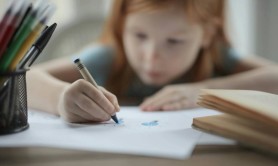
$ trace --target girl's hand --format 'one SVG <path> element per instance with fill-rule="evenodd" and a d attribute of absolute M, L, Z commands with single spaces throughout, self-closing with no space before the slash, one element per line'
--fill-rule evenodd
<path fill-rule="evenodd" d="M 193 108 L 197 107 L 197 100 L 200 90 L 204 88 L 198 84 L 181 84 L 179 85 L 170 85 L 166 86 L 161 90 L 152 96 L 148 97 L 144 101 L 140 106 L 140 108 L 144 111 L 156 111 L 173 110 L 186 109 Z"/>
<path fill-rule="evenodd" d="M 98 89 L 88 82 L 82 79 L 80 79 L 71 84 L 65 88 L 59 99 L 59 113 L 62 118 L 69 122 L 95 122 L 108 121 L 115 113 L 119 111 L 119 107 L 117 99 L 114 95 L 107 91 L 103 88 Z"/>

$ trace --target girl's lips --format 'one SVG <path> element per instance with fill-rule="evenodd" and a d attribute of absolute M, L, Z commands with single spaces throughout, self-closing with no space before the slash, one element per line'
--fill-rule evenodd
<path fill-rule="evenodd" d="M 147 72 L 147 75 L 153 78 L 157 78 L 162 76 L 163 75 L 159 72 Z"/>

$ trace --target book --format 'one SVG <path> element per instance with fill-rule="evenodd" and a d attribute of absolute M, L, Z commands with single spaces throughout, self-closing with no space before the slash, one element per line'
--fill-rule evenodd
<path fill-rule="evenodd" d="M 255 148 L 267 152 L 278 155 L 278 95 L 259 91 L 243 90 L 220 90 L 206 89 L 201 92 L 198 102 L 199 105 L 206 108 L 216 110 L 221 112 L 224 114 L 204 117 L 194 118 L 192 126 L 203 131 L 226 137 L 237 141 L 242 145 Z"/>

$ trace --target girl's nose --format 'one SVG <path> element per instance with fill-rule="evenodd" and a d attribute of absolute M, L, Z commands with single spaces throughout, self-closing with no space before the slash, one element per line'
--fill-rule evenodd
<path fill-rule="evenodd" d="M 157 70 L 158 67 L 159 69 L 160 63 L 160 58 L 161 58 L 158 46 L 155 45 L 155 44 L 152 44 L 148 45 L 144 51 L 143 63 L 145 70 L 151 70 L 149 71 Z"/>
<path fill-rule="evenodd" d="M 158 47 L 154 44 L 148 44 L 145 48 L 144 59 L 145 63 L 156 64 L 159 59 L 159 51 Z"/>

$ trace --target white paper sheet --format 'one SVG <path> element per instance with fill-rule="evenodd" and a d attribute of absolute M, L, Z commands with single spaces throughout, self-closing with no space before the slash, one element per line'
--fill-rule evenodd
<path fill-rule="evenodd" d="M 202 133 L 197 143 L 199 145 L 235 145 L 236 143 L 236 141 L 226 138 L 215 135 L 210 134 L 206 133 Z"/>
<path fill-rule="evenodd" d="M 122 107 L 121 112 L 117 113 L 118 118 L 124 123 L 120 124 L 116 124 L 112 121 L 99 124 L 77 124 L 67 123 L 55 116 L 44 113 L 33 111 L 29 111 L 29 120 L 30 128 L 23 132 L 4 136 L 0 136 L 0 147 L 36 146 L 42 146 L 66 148 L 83 150 L 132 154 L 180 159 L 184 159 L 190 156 L 196 143 L 197 143 L 201 133 L 191 128 L 192 118 L 202 116 L 218 114 L 217 112 L 205 109 L 199 109 L 183 111 L 165 112 L 150 112 L 146 113 L 142 112 L 136 107 Z"/>

